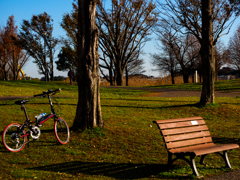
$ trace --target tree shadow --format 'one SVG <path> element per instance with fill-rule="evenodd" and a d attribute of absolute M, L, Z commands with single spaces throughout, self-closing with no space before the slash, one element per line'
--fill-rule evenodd
<path fill-rule="evenodd" d="M 75 161 L 71 161 L 73 162 L 68 162 L 43 166 L 40 166 L 32 168 L 28 168 L 28 170 L 39 170 L 44 171 L 59 172 L 77 175 L 80 174 L 93 175 L 97 175 L 106 176 L 117 179 L 133 179 L 148 178 L 150 179 L 162 172 L 166 172 L 167 170 L 167 165 L 165 164 L 144 164 L 122 163 L 116 163 L 94 162 L 89 162 Z M 171 177 L 171 179 L 182 179 L 184 178 L 189 179 L 189 177 L 177 176 L 173 176 L 175 177 Z"/>
<path fill-rule="evenodd" d="M 119 106 L 115 105 L 102 105 L 102 107 L 110 107 L 125 108 L 129 108 L 144 109 L 160 109 L 173 108 L 188 107 L 195 107 L 200 108 L 198 104 L 194 103 L 195 104 L 188 104 L 180 105 L 166 106 L 152 107 L 136 106 L 129 106 L 131 105 L 126 106 L 122 105 L 124 106 L 118 105 Z"/>
<path fill-rule="evenodd" d="M 238 138 L 233 138 L 219 137 L 212 137 L 214 143 L 219 144 L 217 143 L 222 144 L 238 144 L 240 147 L 240 139 Z"/>

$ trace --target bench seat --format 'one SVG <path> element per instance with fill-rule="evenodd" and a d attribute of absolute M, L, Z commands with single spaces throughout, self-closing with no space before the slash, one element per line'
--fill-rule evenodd
<path fill-rule="evenodd" d="M 170 152 L 174 154 L 179 153 L 194 153 L 196 157 L 197 156 L 206 155 L 206 154 L 215 153 L 221 151 L 231 150 L 240 147 L 236 144 L 229 144 L 217 145 L 213 143 L 209 143 L 209 144 L 198 145 L 196 146 L 180 148 L 169 150 Z"/>
<path fill-rule="evenodd" d="M 201 157 L 200 163 L 202 164 L 206 155 L 213 153 L 217 153 L 222 156 L 225 161 L 227 167 L 231 168 L 231 166 L 227 155 L 227 151 L 234 149 L 239 148 L 239 144 L 226 144 L 218 145 L 213 143 L 210 133 L 206 124 L 202 117 L 191 117 L 187 118 L 171 119 L 154 121 L 157 125 L 160 130 L 164 140 L 166 147 L 168 151 L 168 167 L 170 168 L 173 162 L 178 159 L 182 159 L 189 163 L 193 169 L 193 173 L 197 176 L 199 176 L 199 174 L 196 167 L 194 158 L 197 156 Z M 173 155 L 177 157 L 172 160 Z M 190 160 L 185 157 L 189 155 Z"/>

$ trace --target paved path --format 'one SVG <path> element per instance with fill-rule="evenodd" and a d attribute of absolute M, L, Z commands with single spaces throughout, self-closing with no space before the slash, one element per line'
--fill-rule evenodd
<path fill-rule="evenodd" d="M 33 98 L 33 96 L 6 96 L 4 97 L 0 97 L 0 100 L 9 100 L 22 99 Z"/>
<path fill-rule="evenodd" d="M 206 180 L 240 180 L 240 169 L 238 170 L 232 171 L 227 173 L 216 176 L 209 178 L 204 179 Z"/>

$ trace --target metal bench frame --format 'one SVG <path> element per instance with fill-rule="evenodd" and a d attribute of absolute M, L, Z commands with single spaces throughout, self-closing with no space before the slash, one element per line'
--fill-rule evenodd
<path fill-rule="evenodd" d="M 171 169 L 173 162 L 179 159 L 182 159 L 189 163 L 193 171 L 193 174 L 199 177 L 199 174 L 195 162 L 195 157 L 200 155 L 200 164 L 204 164 L 204 159 L 208 154 L 215 153 L 219 154 L 224 160 L 228 168 L 232 168 L 228 158 L 227 151 L 234 149 L 239 148 L 239 144 L 231 144 L 217 145 L 213 143 L 210 133 L 206 124 L 202 117 L 191 117 L 187 118 L 172 119 L 152 121 L 156 123 L 162 134 L 166 147 L 168 151 L 168 168 Z M 185 157 L 189 155 L 190 160 Z M 177 156 L 173 160 L 173 155 Z"/>

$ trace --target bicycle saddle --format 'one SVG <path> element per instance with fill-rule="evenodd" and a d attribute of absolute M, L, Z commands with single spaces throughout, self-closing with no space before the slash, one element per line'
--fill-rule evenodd
<path fill-rule="evenodd" d="M 21 100 L 15 101 L 15 104 L 22 105 L 20 104 L 24 104 L 30 101 L 26 99 L 27 100 Z"/>

